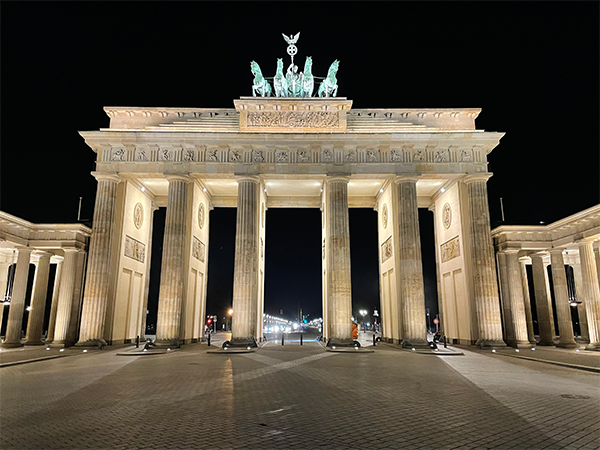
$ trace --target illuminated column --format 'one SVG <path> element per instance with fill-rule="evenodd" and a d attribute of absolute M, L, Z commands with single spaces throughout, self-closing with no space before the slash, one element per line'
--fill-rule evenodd
<path fill-rule="evenodd" d="M 74 291 L 77 273 L 77 269 L 78 249 L 64 249 L 64 260 L 62 270 L 58 300 L 54 333 L 52 342 L 52 346 L 59 347 L 65 347 L 73 344 L 68 337 L 68 333 L 71 321 L 74 298 Z"/>
<path fill-rule="evenodd" d="M 535 345 L 537 344 L 534 333 L 532 314 L 531 307 L 531 303 L 529 291 L 529 287 L 526 268 L 527 264 L 526 259 L 519 259 L 521 275 L 521 279 L 523 291 L 524 307 L 527 326 L 527 330 L 528 340 L 530 344 Z"/>
<path fill-rule="evenodd" d="M 523 288 L 521 270 L 520 264 L 518 258 L 518 251 L 507 251 L 507 263 L 508 281 L 510 297 L 510 309 L 511 317 L 507 319 L 512 320 L 512 326 L 514 334 L 513 340 L 510 344 L 514 347 L 519 348 L 528 347 L 532 346 L 529 342 L 527 324 L 523 294 Z"/>
<path fill-rule="evenodd" d="M 506 346 L 502 339 L 502 326 L 498 294 L 494 255 L 491 233 L 486 182 L 490 175 L 473 175 L 464 179 L 468 189 L 468 198 L 470 209 L 470 235 L 473 270 L 473 287 L 478 323 L 479 337 L 476 345 L 483 347 L 495 346 Z"/>
<path fill-rule="evenodd" d="M 580 343 L 589 343 L 589 330 L 586 311 L 585 298 L 585 289 L 583 284 L 581 264 L 580 263 L 570 264 L 573 270 L 575 285 L 576 300 L 578 301 L 577 309 L 579 320 L 579 324 L 581 335 Z"/>
<path fill-rule="evenodd" d="M 11 299 L 8 315 L 8 319 L 5 339 L 2 344 L 3 347 L 22 347 L 21 340 L 22 322 L 25 303 L 25 299 L 29 270 L 29 265 L 32 249 L 23 247 L 18 249 L 18 255 Z"/>
<path fill-rule="evenodd" d="M 589 333 L 589 342 L 587 349 L 600 350 L 600 287 L 597 275 L 597 267 L 593 252 L 592 242 L 585 241 L 578 243 L 581 265 L 581 272 L 585 296 L 584 302 L 586 309 Z"/>
<path fill-rule="evenodd" d="M 178 346 L 180 342 L 181 319 L 184 288 L 185 248 L 186 228 L 186 215 L 188 192 L 188 184 L 191 180 L 188 176 L 170 175 L 166 177 L 169 182 L 168 199 L 163 246 L 163 251 L 160 288 L 159 294 L 156 344 L 160 346 Z"/>
<path fill-rule="evenodd" d="M 350 247 L 348 201 L 348 177 L 328 177 L 326 181 L 326 198 L 327 204 L 326 211 L 327 215 L 326 224 L 327 243 L 329 247 L 327 253 L 328 278 L 327 289 L 329 336 L 328 345 L 352 345 L 351 276 Z"/>
<path fill-rule="evenodd" d="M 0 262 L 0 301 L 4 302 L 3 301 L 8 287 L 8 276 L 9 270 L 11 263 L 8 261 L 4 262 Z M 8 305 L 4 305 L 4 303 L 0 303 L 0 325 L 2 324 L 5 308 L 8 308 Z"/>
<path fill-rule="evenodd" d="M 549 287 L 548 276 L 543 254 L 536 254 L 531 256 L 534 287 L 537 316 L 540 339 L 538 345 L 549 346 L 554 346 L 554 325 L 550 292 Z"/>
<path fill-rule="evenodd" d="M 239 177 L 238 182 L 238 188 L 235 255 L 233 294 L 232 336 L 231 343 L 237 346 L 257 346 L 255 336 L 258 305 L 258 276 L 259 240 L 260 203 L 259 198 L 260 180 L 256 177 Z"/>
<path fill-rule="evenodd" d="M 507 258 L 507 254 L 504 252 L 497 252 L 497 263 L 500 292 L 500 299 L 503 323 L 504 338 L 510 346 L 514 340 L 514 333 L 511 309 L 510 294 Z"/>
<path fill-rule="evenodd" d="M 121 179 L 116 175 L 93 173 L 98 182 L 93 221 L 93 227 L 89 249 L 89 258 L 85 285 L 81 325 L 78 346 L 101 346 L 107 344 L 103 337 L 109 289 L 109 281 L 111 257 L 111 247 L 113 235 L 117 185 Z"/>
<path fill-rule="evenodd" d="M 554 248 L 550 250 L 551 260 L 551 265 L 555 299 L 558 318 L 559 332 L 559 341 L 556 347 L 571 348 L 575 348 L 577 345 L 574 338 L 571 315 L 567 287 L 567 283 L 563 257 L 561 249 Z"/>
<path fill-rule="evenodd" d="M 160 208 L 154 203 L 152 203 L 150 215 L 149 220 L 149 228 L 147 252 L 146 271 L 145 280 L 144 295 L 141 326 L 139 333 L 142 339 L 146 337 L 145 336 L 147 321 L 148 301 L 149 295 L 150 273 L 151 265 L 152 251 L 153 229 L 154 212 Z M 201 319 L 201 323 L 203 323 Z"/>
<path fill-rule="evenodd" d="M 53 342 L 55 326 L 59 292 L 60 288 L 60 284 L 62 269 L 64 258 L 60 258 L 62 259 L 57 263 L 52 299 L 48 329 L 47 337 L 44 344 L 49 344 Z"/>
<path fill-rule="evenodd" d="M 36 272 L 35 283 L 31 304 L 31 310 L 29 314 L 25 345 L 42 345 L 41 339 L 46 301 L 49 275 L 51 253 L 39 252 L 39 259 Z"/>
<path fill-rule="evenodd" d="M 425 309 L 424 287 L 423 276 L 416 186 L 417 178 L 397 177 L 395 181 L 397 188 L 395 211 L 397 211 L 398 225 L 398 235 L 396 240 L 399 268 L 398 272 L 400 309 L 402 317 L 402 347 L 408 347 L 423 346 L 428 348 L 426 329 L 427 329 Z"/>
<path fill-rule="evenodd" d="M 593 248 L 595 260 L 597 271 L 597 277 L 600 283 L 600 249 L 598 248 Z"/>

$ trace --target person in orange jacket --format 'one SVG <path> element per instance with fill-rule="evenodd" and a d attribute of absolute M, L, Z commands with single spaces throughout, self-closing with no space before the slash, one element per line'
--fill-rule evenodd
<path fill-rule="evenodd" d="M 354 339 L 358 339 L 358 328 L 357 324 L 353 323 L 352 324 L 352 338 Z"/>

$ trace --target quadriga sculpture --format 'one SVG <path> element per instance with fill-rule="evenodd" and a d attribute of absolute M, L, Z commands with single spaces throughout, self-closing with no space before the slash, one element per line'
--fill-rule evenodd
<path fill-rule="evenodd" d="M 270 97 L 272 93 L 272 89 L 269 83 L 263 76 L 260 67 L 255 61 L 251 61 L 251 70 L 254 76 L 254 82 L 252 88 L 253 96 L 256 97 L 257 93 L 262 97 Z"/>
<path fill-rule="evenodd" d="M 312 57 L 308 56 L 306 59 L 304 69 L 302 81 L 302 88 L 301 97 L 312 97 L 313 92 L 314 88 L 314 78 L 312 74 Z"/>
<path fill-rule="evenodd" d="M 335 60 L 330 67 L 328 73 L 327 77 L 321 83 L 318 90 L 318 97 L 336 97 L 338 88 L 336 76 L 339 66 L 339 61 Z"/>

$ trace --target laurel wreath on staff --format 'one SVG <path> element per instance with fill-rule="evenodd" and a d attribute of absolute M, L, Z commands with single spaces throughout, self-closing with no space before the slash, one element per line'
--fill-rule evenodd
<path fill-rule="evenodd" d="M 293 45 L 298 41 L 300 34 L 300 32 L 294 36 L 290 35 L 289 37 L 282 33 L 283 36 L 285 40 L 289 45 Z M 320 77 L 313 75 L 313 79 L 319 80 L 317 79 L 324 80 L 328 77 Z M 275 78 L 273 77 L 267 77 L 263 76 L 264 79 L 268 80 L 272 80 Z"/>

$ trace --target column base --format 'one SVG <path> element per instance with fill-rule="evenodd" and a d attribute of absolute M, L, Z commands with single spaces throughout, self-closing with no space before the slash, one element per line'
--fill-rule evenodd
<path fill-rule="evenodd" d="M 540 341 L 536 344 L 539 346 L 554 346 L 556 345 L 554 341 L 552 340 L 548 340 L 540 339 Z"/>
<path fill-rule="evenodd" d="M 500 340 L 486 340 L 480 339 L 476 341 L 476 346 L 481 348 L 482 349 L 503 348 L 507 347 L 506 343 L 504 341 Z"/>
<path fill-rule="evenodd" d="M 19 342 L 20 343 L 8 343 L 2 342 L 0 345 L 0 347 L 5 348 L 14 348 L 23 347 L 23 344 Z"/>
<path fill-rule="evenodd" d="M 585 349 L 587 350 L 596 351 L 600 351 L 600 342 L 595 342 L 597 343 L 594 343 L 586 345 Z"/>
<path fill-rule="evenodd" d="M 578 347 L 578 344 L 574 342 L 571 342 L 561 343 L 560 342 L 556 344 L 556 347 L 561 348 L 573 349 Z"/>
<path fill-rule="evenodd" d="M 532 344 L 528 341 L 512 341 L 514 342 L 510 342 L 509 345 L 514 348 L 520 349 L 521 348 L 531 348 L 532 346 Z"/>
<path fill-rule="evenodd" d="M 48 344 L 45 346 L 52 348 L 66 348 L 71 347 L 75 344 L 73 342 L 59 341 L 55 341 L 53 342 Z M 95 346 L 93 346 L 89 345 L 84 347 L 98 347 L 98 345 L 93 345 Z"/>
<path fill-rule="evenodd" d="M 89 340 L 77 342 L 77 343 L 73 345 L 76 347 L 85 347 L 102 348 L 107 345 L 107 342 L 103 339 L 89 339 Z M 59 341 L 55 341 L 50 345 L 51 347 L 55 344 L 62 345 L 64 345 L 64 342 Z"/>
<path fill-rule="evenodd" d="M 251 337 L 252 338 L 233 338 L 229 341 L 224 342 L 222 346 L 224 347 L 236 349 L 237 348 L 259 348 L 255 338 Z"/>
<path fill-rule="evenodd" d="M 175 339 L 156 339 L 153 344 L 153 347 L 158 348 L 180 348 L 182 344 L 183 343 L 179 340 Z"/>
<path fill-rule="evenodd" d="M 24 345 L 27 346 L 40 346 L 45 344 L 40 340 L 41 341 L 31 342 L 25 342 Z"/>
<path fill-rule="evenodd" d="M 590 342 L 590 340 L 588 339 L 579 339 L 575 341 L 579 343 L 580 344 L 589 344 Z"/>
<path fill-rule="evenodd" d="M 532 345 L 530 346 L 536 346 L 538 345 L 536 340 L 534 339 L 532 340 L 527 341 Z"/>
<path fill-rule="evenodd" d="M 430 347 L 429 344 L 427 340 L 417 339 L 413 340 L 403 340 L 401 343 L 401 347 L 404 348 L 427 349 L 431 348 Z"/>
<path fill-rule="evenodd" d="M 356 341 L 351 338 L 335 338 L 333 337 L 328 339 L 326 346 L 329 347 L 334 347 L 332 346 L 341 347 L 353 347 L 355 346 L 355 342 Z"/>

